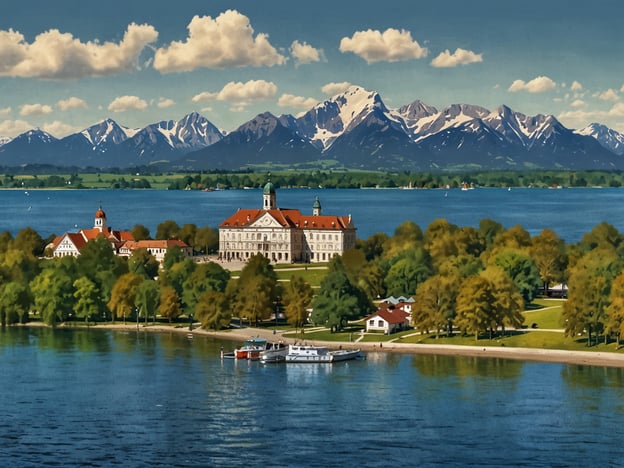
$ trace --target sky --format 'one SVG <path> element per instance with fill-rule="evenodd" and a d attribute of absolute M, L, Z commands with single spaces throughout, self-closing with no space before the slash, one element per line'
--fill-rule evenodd
<path fill-rule="evenodd" d="M 395 108 L 420 100 L 439 109 L 458 103 L 479 105 L 494 111 L 502 103 L 525 115 L 552 114 L 569 128 L 581 128 L 596 121 L 624 133 L 624 3 L 619 1 L 525 0 L 516 2 L 448 0 L 440 2 L 414 0 L 354 1 L 318 0 L 311 2 L 272 0 L 184 0 L 161 2 L 143 0 L 86 2 L 82 0 L 3 0 L 0 18 L 0 136 L 14 137 L 33 128 L 40 128 L 59 138 L 84 129 L 109 117 L 129 128 L 139 128 L 163 120 L 177 120 L 197 110 L 223 131 L 231 131 L 261 112 L 297 115 L 353 85 L 379 92 L 386 106 Z"/>

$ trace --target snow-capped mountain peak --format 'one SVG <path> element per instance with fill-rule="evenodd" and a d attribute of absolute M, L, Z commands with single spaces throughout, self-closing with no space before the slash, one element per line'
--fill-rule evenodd
<path fill-rule="evenodd" d="M 136 130 L 134 130 L 122 127 L 113 120 L 108 118 L 80 132 L 94 148 L 103 145 L 116 145 L 121 143 L 136 133 Z"/>
<path fill-rule="evenodd" d="M 624 155 L 624 134 L 623 134 L 604 125 L 597 123 L 592 123 L 586 127 L 575 131 L 578 135 L 590 136 L 596 139 L 602 146 L 619 155 Z"/>

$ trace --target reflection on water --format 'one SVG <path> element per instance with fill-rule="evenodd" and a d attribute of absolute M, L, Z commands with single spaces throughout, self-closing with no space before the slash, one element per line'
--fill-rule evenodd
<path fill-rule="evenodd" d="M 570 466 L 591 458 L 592 464 L 617 465 L 621 460 L 623 371 L 619 369 L 444 356 L 368 353 L 366 360 L 331 364 L 298 364 L 264 365 L 254 362 L 219 359 L 219 349 L 224 343 L 206 337 L 189 340 L 182 334 L 135 332 L 122 333 L 100 330 L 63 330 L 12 328 L 0 330 L 0 386 L 3 424 L 0 428 L 2 462 L 11 466 L 69 465 L 180 466 L 235 466 L 263 464 L 273 466 L 411 466 L 418 465 L 483 466 Z"/>

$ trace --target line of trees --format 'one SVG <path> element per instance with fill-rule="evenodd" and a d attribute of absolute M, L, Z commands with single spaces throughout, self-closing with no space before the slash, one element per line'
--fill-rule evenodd
<path fill-rule="evenodd" d="M 158 316 L 172 321 L 184 316 L 212 329 L 227 327 L 233 315 L 256 325 L 283 311 L 289 323 L 297 327 L 305 325 L 312 307 L 311 321 L 335 331 L 343 329 L 349 321 L 362 318 L 374 310 L 374 301 L 389 295 L 414 295 L 412 324 L 423 333 L 450 334 L 458 328 L 463 334 L 492 337 L 509 327 L 519 328 L 524 323 L 521 311 L 552 284 L 561 282 L 569 284 L 569 297 L 563 307 L 563 327 L 568 336 L 586 336 L 588 346 L 600 340 L 619 339 L 624 329 L 624 236 L 608 223 L 598 224 L 577 243 L 568 245 L 550 228 L 533 237 L 519 225 L 506 229 L 495 221 L 483 218 L 478 227 L 460 227 L 438 218 L 423 230 L 410 220 L 398 226 L 392 236 L 378 232 L 365 240 L 358 240 L 356 247 L 332 259 L 318 290 L 313 290 L 302 275 L 295 272 L 288 282 L 278 282 L 273 266 L 262 256 L 251 257 L 237 279 L 217 263 L 198 263 L 184 257 L 179 249 L 171 249 L 160 267 L 149 251 L 138 249 L 127 259 L 115 256 L 108 241 L 102 237 L 88 243 L 77 257 L 39 259 L 45 243 L 33 229 L 25 228 L 14 239 L 8 232 L 0 233 L 0 318 L 3 325 L 27 321 L 32 312 L 50 326 L 68 320 L 150 320 Z M 200 250 L 210 250 L 216 231 L 187 225 L 180 228 L 172 221 L 166 221 L 158 226 L 157 238 L 190 238 Z M 150 235 L 144 227 L 137 225 L 133 231 L 137 238 Z"/>

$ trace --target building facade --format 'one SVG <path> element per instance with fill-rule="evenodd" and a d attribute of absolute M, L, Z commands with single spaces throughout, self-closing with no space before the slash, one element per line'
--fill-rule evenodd
<path fill-rule="evenodd" d="M 62 236 L 58 236 L 51 244 L 52 253 L 54 257 L 70 256 L 78 256 L 83 247 L 91 240 L 95 239 L 99 236 L 104 236 L 111 244 L 111 248 L 114 250 L 115 254 L 119 254 L 119 250 L 126 241 L 134 241 L 133 235 L 128 231 L 118 231 L 108 227 L 105 213 L 101 207 L 95 212 L 94 226 L 90 229 L 83 229 L 75 233 L 66 233 Z"/>
<path fill-rule="evenodd" d="M 165 255 L 169 249 L 175 246 L 179 248 L 188 259 L 193 257 L 193 249 L 181 240 L 144 240 L 136 241 L 130 231 L 118 231 L 108 227 L 105 213 L 100 207 L 95 214 L 94 227 L 90 229 L 83 229 L 75 233 L 67 233 L 56 238 L 50 246 L 54 257 L 70 256 L 78 256 L 85 245 L 91 240 L 95 239 L 99 236 L 104 236 L 110 243 L 115 255 L 129 257 L 133 251 L 142 248 L 148 250 L 156 259 L 159 263 L 163 262 Z"/>
<path fill-rule="evenodd" d="M 355 246 L 356 238 L 356 230 L 350 216 L 323 215 L 318 197 L 314 201 L 311 215 L 303 215 L 299 210 L 278 208 L 275 187 L 268 181 L 263 190 L 262 209 L 240 209 L 219 225 L 219 256 L 221 260 L 230 260 L 247 261 L 252 255 L 262 254 L 272 262 L 279 263 L 304 262 L 308 263 L 325 262 Z"/>

